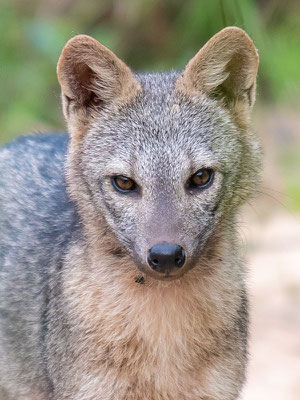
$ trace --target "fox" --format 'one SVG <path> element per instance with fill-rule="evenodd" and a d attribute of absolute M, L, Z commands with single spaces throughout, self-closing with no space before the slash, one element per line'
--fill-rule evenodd
<path fill-rule="evenodd" d="M 251 116 L 255 99 L 258 53 L 252 41 L 243 29 L 234 26 L 225 28 L 211 38 L 187 64 L 183 70 L 157 73 L 135 73 L 109 49 L 89 35 L 78 35 L 70 39 L 62 50 L 56 69 L 62 94 L 62 106 L 68 133 L 41 133 L 19 137 L 0 149 L 0 400 L 231 400 L 239 398 L 245 380 L 248 355 L 248 316 L 247 273 L 243 253 L 240 248 L 237 227 L 240 208 L 254 196 L 260 180 L 261 162 L 260 145 L 252 127 Z"/>

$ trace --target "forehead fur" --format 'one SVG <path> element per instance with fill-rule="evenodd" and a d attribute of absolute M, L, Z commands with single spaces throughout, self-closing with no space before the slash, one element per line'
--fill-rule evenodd
<path fill-rule="evenodd" d="M 176 90 L 176 82 L 180 74 L 176 72 L 166 74 L 162 73 L 154 74 L 140 74 L 135 76 L 141 83 L 142 91 L 132 104 L 120 109 L 112 115 L 111 109 L 101 113 L 86 138 L 85 143 L 91 143 L 90 149 L 97 147 L 96 142 L 101 142 L 102 152 L 110 153 L 115 157 L 117 151 L 119 159 L 129 159 L 142 152 L 148 157 L 145 159 L 157 160 L 163 156 L 166 162 L 166 154 L 172 161 L 176 155 L 177 162 L 187 155 L 194 159 L 201 156 L 200 152 L 206 151 L 206 154 L 222 150 L 223 158 L 232 148 L 233 141 L 236 151 L 231 156 L 233 162 L 239 146 L 237 137 L 241 134 L 232 121 L 229 112 L 216 102 L 205 95 L 198 97 L 196 101 L 189 98 Z"/>

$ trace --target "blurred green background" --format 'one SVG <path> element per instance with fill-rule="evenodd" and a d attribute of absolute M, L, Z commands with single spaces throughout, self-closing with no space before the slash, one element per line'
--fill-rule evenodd
<path fill-rule="evenodd" d="M 282 191 L 287 194 L 287 206 L 294 210 L 300 210 L 299 165 L 300 153 L 298 143 L 299 127 L 286 127 L 284 120 L 289 118 L 292 112 L 296 126 L 299 122 L 296 117 L 300 93 L 300 0 L 295 0 L 107 0 L 0 0 L 0 128 L 0 144 L 22 133 L 65 129 L 60 106 L 60 92 L 56 76 L 56 63 L 63 45 L 73 35 L 80 33 L 92 35 L 112 50 L 135 70 L 164 70 L 172 68 L 182 68 L 187 62 L 210 37 L 225 26 L 234 25 L 244 28 L 253 39 L 260 55 L 260 66 L 258 80 L 258 126 L 273 117 L 281 120 L 272 122 L 278 132 L 268 145 L 273 146 Z M 265 133 L 262 141 L 269 140 Z M 278 125 L 283 127 L 279 133 Z M 266 116 L 261 110 L 266 110 Z"/>

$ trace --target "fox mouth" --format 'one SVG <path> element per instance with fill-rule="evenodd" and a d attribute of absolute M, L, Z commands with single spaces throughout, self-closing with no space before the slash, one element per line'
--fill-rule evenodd
<path fill-rule="evenodd" d="M 168 282 L 180 279 L 184 274 L 177 275 L 165 274 L 155 274 L 157 275 L 150 273 L 152 274 L 147 273 L 145 277 L 144 276 L 140 276 L 136 277 L 135 282 L 142 285 L 145 283 L 145 279 L 146 277 L 150 277 L 155 280 L 164 281 Z"/>
<path fill-rule="evenodd" d="M 181 278 L 190 268 L 185 267 L 181 270 L 179 270 L 175 272 L 165 272 L 167 273 L 156 272 L 145 265 L 138 265 L 139 270 L 144 274 L 142 275 L 137 277 L 136 280 L 137 283 L 144 283 L 145 277 L 149 277 L 155 280 L 164 281 L 173 281 Z M 141 280 L 142 282 L 139 281 Z"/>
<path fill-rule="evenodd" d="M 167 281 L 171 281 L 176 280 L 180 278 L 185 274 L 183 273 L 179 274 L 181 275 L 177 275 L 165 274 L 161 276 L 158 276 L 156 279 Z"/>

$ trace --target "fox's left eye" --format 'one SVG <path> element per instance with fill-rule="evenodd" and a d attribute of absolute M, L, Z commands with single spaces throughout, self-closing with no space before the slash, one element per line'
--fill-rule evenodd
<path fill-rule="evenodd" d="M 137 185 L 134 180 L 125 176 L 119 175 L 115 176 L 114 176 L 110 179 L 112 180 L 112 184 L 117 191 L 122 192 L 128 192 L 132 191 L 136 189 Z"/>
<path fill-rule="evenodd" d="M 212 183 L 214 174 L 212 169 L 204 169 L 204 168 L 199 170 L 194 174 L 192 175 L 188 182 L 189 186 L 193 188 L 204 188 L 208 187 Z"/>

